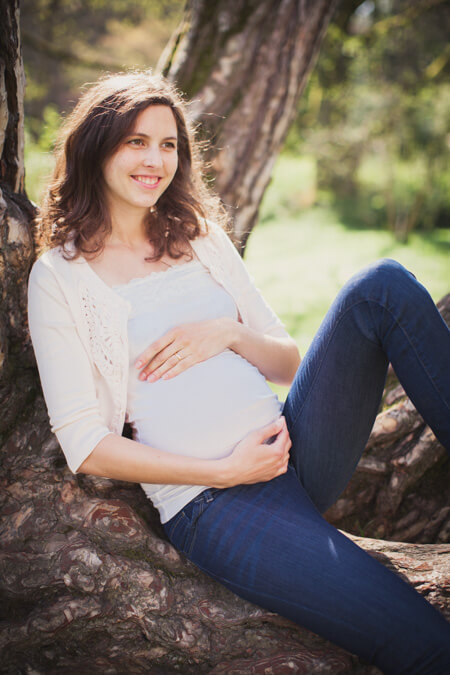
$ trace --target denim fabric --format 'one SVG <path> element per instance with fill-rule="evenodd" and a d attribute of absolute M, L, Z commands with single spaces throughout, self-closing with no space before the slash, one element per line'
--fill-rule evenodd
<path fill-rule="evenodd" d="M 288 473 L 269 482 L 223 489 L 208 489 L 195 498 L 163 526 L 171 542 L 201 569 L 244 598 L 280 614 L 348 649 L 387 673 L 427 675 L 450 673 L 450 628 L 442 616 L 406 583 L 384 567 L 324 520 L 320 513 L 334 502 L 346 485 L 365 445 L 380 402 L 387 366 L 390 360 L 408 394 L 440 440 L 450 449 L 450 334 L 425 289 L 395 261 L 381 261 L 352 278 L 337 297 L 300 366 L 283 409 L 293 443 Z"/>
<path fill-rule="evenodd" d="M 425 288 L 398 263 L 392 260 L 381 260 L 358 273 L 345 285 L 333 303 L 300 366 L 287 398 L 284 411 L 293 445 L 291 456 L 300 479 L 318 509 L 323 512 L 336 501 L 350 478 L 365 446 L 378 410 L 384 386 L 387 367 L 390 362 L 411 400 L 444 446 L 450 451 L 450 332 Z"/>

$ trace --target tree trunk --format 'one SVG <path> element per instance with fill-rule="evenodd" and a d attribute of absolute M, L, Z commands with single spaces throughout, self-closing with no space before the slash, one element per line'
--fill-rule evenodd
<path fill-rule="evenodd" d="M 16 423 L 17 418 L 27 401 L 37 393 L 38 385 L 26 324 L 26 285 L 29 269 L 34 256 L 31 223 L 33 208 L 24 193 L 24 159 L 23 154 L 24 132 L 23 102 L 24 92 L 24 78 L 18 26 L 18 0 L 0 0 L 0 225 L 0 290 L 0 408 L 2 412 L 0 418 L 0 443 L 10 427 Z"/>
<path fill-rule="evenodd" d="M 297 104 L 319 51 L 321 42 L 337 0 L 216 0 L 213 4 L 207 0 L 189 0 L 186 20 L 173 37 L 160 62 L 160 68 L 195 102 L 191 109 L 197 122 L 201 122 L 206 136 L 214 142 L 209 156 L 216 189 L 223 201 L 231 210 L 235 243 L 242 254 L 248 238 L 257 221 L 260 203 L 271 176 L 273 167 L 296 111 Z"/>
<path fill-rule="evenodd" d="M 281 673 L 290 670 L 300 673 L 375 673 L 356 658 L 291 623 L 243 601 L 201 573 L 174 550 L 165 537 L 155 511 L 138 486 L 70 473 L 55 438 L 50 432 L 27 334 L 25 314 L 26 278 L 34 255 L 31 223 L 32 209 L 23 192 L 22 116 L 23 80 L 17 22 L 17 0 L 1 0 L 2 17 L 0 63 L 1 228 L 0 403 L 1 520 L 0 589 L 0 671 L 4 673 L 164 673 Z M 381 438 L 391 437 L 384 451 L 397 453 L 379 486 L 376 482 L 371 498 L 359 503 L 352 492 L 354 505 L 344 517 L 354 517 L 358 508 L 371 523 L 381 508 L 382 521 L 410 508 L 408 490 L 418 490 L 414 481 L 424 466 L 434 473 L 445 472 L 438 445 L 406 403 L 399 406 L 398 413 L 379 418 L 364 465 L 376 468 L 389 461 L 385 454 L 374 456 L 374 447 L 381 447 Z M 435 605 L 448 614 L 448 572 L 450 548 L 447 544 L 418 545 L 361 539 L 358 543 L 403 575 Z M 438 510 L 430 541 L 445 541 L 445 515 Z M 233 141 L 233 129 L 222 125 L 220 139 L 225 139 L 225 128 Z M 194 7 L 205 10 L 204 3 L 193 7 L 194 26 L 200 23 Z M 389 480 L 395 489 L 390 498 L 386 488 Z M 435 499 L 436 484 L 432 484 L 429 500 Z M 257 135 L 250 137 L 249 148 L 257 144 Z M 262 129 L 263 147 L 269 142 Z M 386 512 L 385 495 L 391 499 Z M 284 10 L 290 3 L 278 3 Z M 371 490 L 368 480 L 363 490 Z M 271 108 L 270 97 L 264 103 Z"/>

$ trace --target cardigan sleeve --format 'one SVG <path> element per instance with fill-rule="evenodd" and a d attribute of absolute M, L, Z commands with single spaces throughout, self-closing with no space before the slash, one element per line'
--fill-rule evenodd
<path fill-rule="evenodd" d="M 225 269 L 225 273 L 232 282 L 234 287 L 237 291 L 238 303 L 245 312 L 245 319 L 250 328 L 262 333 L 276 337 L 290 337 L 279 318 L 266 301 L 257 287 L 247 269 L 244 262 L 226 233 L 222 228 L 214 224 L 208 224 L 217 239 L 220 248 L 223 253 L 221 257 Z"/>
<path fill-rule="evenodd" d="M 52 269 L 40 260 L 34 263 L 30 276 L 28 287 L 28 315 L 29 327 L 43 391 L 49 415 L 52 430 L 55 434 L 65 455 L 69 467 L 74 474 L 96 446 L 110 431 L 102 418 L 90 361 L 77 330 L 74 319 L 64 294 Z"/>

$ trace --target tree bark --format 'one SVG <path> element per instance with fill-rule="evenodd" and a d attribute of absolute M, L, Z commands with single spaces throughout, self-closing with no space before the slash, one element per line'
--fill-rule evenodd
<path fill-rule="evenodd" d="M 196 121 L 202 123 L 204 133 L 213 143 L 208 157 L 216 190 L 230 210 L 233 224 L 233 237 L 238 250 L 243 254 L 247 240 L 257 221 L 260 203 L 271 176 L 273 167 L 296 111 L 296 107 L 318 53 L 322 40 L 337 0 L 217 0 L 213 4 L 207 0 L 189 0 L 186 19 L 172 39 L 160 62 L 160 68 L 193 100 L 192 112 Z"/>
<path fill-rule="evenodd" d="M 166 541 L 154 510 L 140 489 L 130 484 L 70 474 L 57 443 L 48 428 L 42 399 L 27 411 L 27 425 L 19 425 L 0 452 L 4 469 L 1 538 L 4 547 L 0 557 L 1 618 L 0 625 L 1 672 L 71 673 L 193 673 L 252 673 L 267 672 L 330 673 L 376 673 L 356 658 L 278 616 L 246 603 L 196 569 Z M 358 543 L 381 561 L 405 577 L 436 606 L 449 615 L 448 594 L 449 545 L 419 545 L 356 539 Z"/>
<path fill-rule="evenodd" d="M 24 157 L 23 153 L 24 133 L 23 101 L 24 93 L 24 76 L 20 45 L 18 0 L 0 0 L 0 10 L 2 19 L 0 24 L 0 235 L 0 408 L 2 412 L 0 419 L 0 442 L 9 428 L 14 424 L 19 413 L 28 400 L 36 394 L 38 385 L 26 324 L 26 286 L 28 274 L 34 255 L 31 221 L 34 208 L 26 198 L 24 191 Z"/>
<path fill-rule="evenodd" d="M 299 673 L 373 673 L 377 671 L 312 634 L 275 615 L 244 602 L 194 568 L 166 541 L 156 513 L 138 486 L 70 473 L 55 438 L 51 433 L 26 330 L 26 278 L 34 256 L 31 220 L 33 209 L 25 197 L 23 185 L 22 124 L 23 76 L 20 55 L 17 0 L 1 0 L 2 17 L 0 63 L 1 232 L 0 401 L 2 412 L 0 423 L 0 497 L 2 550 L 0 554 L 0 673 L 164 673 L 280 673 L 292 670 Z M 423 468 L 443 474 L 441 450 L 407 403 L 401 403 L 379 419 L 362 466 L 378 467 L 389 462 L 385 454 L 373 456 L 374 450 L 387 441 L 384 452 L 397 453 L 380 484 L 367 480 L 363 492 L 372 489 L 371 499 L 354 503 L 352 517 L 362 509 L 369 519 L 376 519 L 380 508 L 383 522 L 408 508 L 408 490 L 416 489 L 416 477 Z M 448 616 L 448 572 L 450 548 L 445 542 L 426 546 L 361 539 L 357 542 L 406 578 Z M 439 524 L 434 529 L 429 541 L 446 541 L 446 516 L 437 509 Z M 232 127 L 222 125 L 219 138 L 233 137 Z M 397 492 L 386 493 L 395 475 Z M 215 86 L 217 71 L 212 67 L 212 90 Z M 435 482 L 427 498 L 435 499 Z M 249 147 L 257 144 L 257 136 L 250 138 Z M 259 58 L 254 54 L 255 69 Z"/>

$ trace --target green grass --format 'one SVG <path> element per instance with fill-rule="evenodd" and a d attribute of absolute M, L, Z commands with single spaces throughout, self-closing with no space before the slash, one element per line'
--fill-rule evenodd
<path fill-rule="evenodd" d="M 280 317 L 290 333 L 296 340 L 303 355 L 306 351 L 326 312 L 337 292 L 351 275 L 369 263 L 383 257 L 394 258 L 406 266 L 427 287 L 435 301 L 450 291 L 450 230 L 436 230 L 424 233 L 412 233 L 407 244 L 399 244 L 390 232 L 381 230 L 347 228 L 343 223 L 339 222 L 332 209 L 325 207 L 298 208 L 298 204 L 308 202 L 304 192 L 311 193 L 313 172 L 304 158 L 299 162 L 290 157 L 280 157 L 272 182 L 267 191 L 262 207 L 260 222 L 250 237 L 245 257 L 246 264 L 264 296 Z M 300 170 L 296 174 L 296 162 Z"/>

